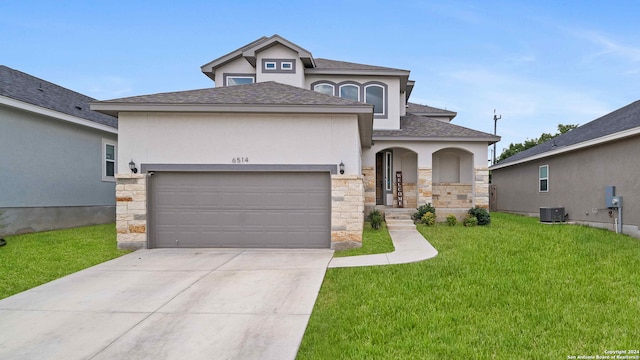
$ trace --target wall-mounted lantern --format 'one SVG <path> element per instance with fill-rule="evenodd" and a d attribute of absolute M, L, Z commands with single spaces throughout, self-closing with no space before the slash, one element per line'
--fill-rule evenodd
<path fill-rule="evenodd" d="M 136 174 L 138 172 L 138 168 L 137 170 L 136 165 L 134 161 L 132 159 L 129 164 L 129 167 L 132 173 Z"/>
<path fill-rule="evenodd" d="M 345 170 L 345 165 L 341 160 L 341 163 L 339 165 L 339 170 L 340 174 L 344 174 Z"/>

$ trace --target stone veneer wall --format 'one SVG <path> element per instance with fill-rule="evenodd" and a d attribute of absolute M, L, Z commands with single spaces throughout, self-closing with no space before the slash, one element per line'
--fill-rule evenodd
<path fill-rule="evenodd" d="M 433 185 L 433 205 L 437 208 L 463 208 L 468 209 L 473 206 L 473 184 L 451 183 L 438 183 Z"/>
<path fill-rule="evenodd" d="M 417 197 L 417 207 L 428 203 L 433 203 L 432 197 L 433 193 L 432 180 L 432 168 L 419 168 L 418 171 Z"/>
<path fill-rule="evenodd" d="M 365 200 L 364 177 L 352 175 L 331 175 L 331 194 L 332 198 L 331 221 L 331 249 L 341 249 L 356 248 L 362 246 L 362 236 L 364 221 L 364 210 Z"/>
<path fill-rule="evenodd" d="M 375 182 L 376 178 L 375 169 L 374 167 L 362 167 L 363 180 L 364 188 L 364 203 L 365 207 L 373 209 L 376 204 L 376 186 Z"/>
<path fill-rule="evenodd" d="M 146 248 L 147 240 L 147 201 L 146 174 L 116 174 L 116 217 L 117 245 L 119 249 L 137 249 Z"/>
<path fill-rule="evenodd" d="M 489 171 L 487 167 L 481 168 L 475 168 L 475 206 L 477 206 L 489 210 Z"/>

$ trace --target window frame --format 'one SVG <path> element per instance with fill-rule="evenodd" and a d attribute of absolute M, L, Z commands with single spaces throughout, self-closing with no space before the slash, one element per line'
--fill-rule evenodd
<path fill-rule="evenodd" d="M 264 70 L 271 71 L 276 70 L 278 69 L 276 61 L 265 61 L 264 64 Z M 272 67 L 268 67 L 271 65 L 272 65 Z"/>
<path fill-rule="evenodd" d="M 229 79 L 239 78 L 244 79 L 251 79 L 251 84 L 256 83 L 256 81 L 255 74 L 236 74 L 232 73 L 226 74 L 227 73 L 223 74 L 224 86 L 229 86 L 244 85 L 242 84 L 235 84 L 229 85 Z"/>
<path fill-rule="evenodd" d="M 105 182 L 116 182 L 115 175 L 117 172 L 117 161 L 118 157 L 117 154 L 118 149 L 117 148 L 117 141 L 106 139 L 102 139 L 102 144 L 101 170 L 102 177 L 101 180 Z M 113 152 L 114 159 L 107 159 L 107 146 L 112 146 L 114 151 Z M 107 163 L 113 163 L 113 175 L 109 176 L 107 173 Z"/>
<path fill-rule="evenodd" d="M 321 86 L 330 86 L 332 89 L 332 96 L 336 96 L 336 85 L 330 82 L 325 82 L 327 81 L 323 82 L 320 82 L 312 84 L 312 90 L 318 92 L 322 94 L 328 95 L 330 95 L 323 92 L 321 92 L 315 89 Z"/>
<path fill-rule="evenodd" d="M 538 177 L 538 191 L 541 193 L 545 193 L 549 192 L 549 165 L 547 164 L 548 165 L 543 165 L 539 166 Z M 546 176 L 544 178 L 542 175 L 542 169 L 545 168 L 546 172 Z M 542 186 L 544 180 L 545 182 L 545 188 L 543 191 Z"/>
<path fill-rule="evenodd" d="M 387 85 L 379 82 L 370 82 L 363 85 L 363 96 L 364 102 L 368 104 L 375 105 L 367 102 L 367 89 L 375 87 L 382 89 L 382 98 L 381 100 L 382 112 L 376 112 L 374 107 L 374 117 L 379 118 L 386 118 L 387 116 L 388 101 L 387 98 Z"/>
<path fill-rule="evenodd" d="M 361 85 L 356 83 L 343 83 L 345 84 L 340 84 L 338 87 L 338 95 L 340 98 L 357 101 L 360 101 L 361 95 Z M 352 87 L 356 88 L 357 92 L 357 99 L 352 99 L 345 97 L 342 96 L 342 89 L 348 87 Z"/>
<path fill-rule="evenodd" d="M 280 69 L 284 71 L 292 71 L 294 66 L 292 61 L 282 61 L 280 65 Z M 285 65 L 288 65 L 288 67 L 285 67 Z"/>

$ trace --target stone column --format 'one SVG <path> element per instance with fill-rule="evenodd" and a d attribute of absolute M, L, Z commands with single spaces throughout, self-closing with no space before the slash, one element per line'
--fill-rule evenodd
<path fill-rule="evenodd" d="M 480 168 L 475 168 L 475 191 L 474 202 L 476 206 L 489 210 L 489 171 L 487 167 Z"/>
<path fill-rule="evenodd" d="M 146 248 L 147 240 L 147 191 L 146 182 L 147 178 L 146 174 L 116 174 L 116 217 L 117 245 L 119 249 L 137 249 Z"/>
<path fill-rule="evenodd" d="M 332 198 L 331 207 L 331 248 L 339 250 L 344 249 L 362 247 L 362 236 L 364 221 L 364 187 L 363 176 L 349 175 L 331 175 L 331 194 Z"/>
<path fill-rule="evenodd" d="M 432 168 L 419 168 L 418 171 L 417 197 L 417 205 L 418 207 L 425 204 L 433 202 L 432 197 L 433 186 L 432 185 Z"/>
<path fill-rule="evenodd" d="M 375 167 L 364 167 L 363 165 L 362 169 L 364 188 L 364 204 L 366 212 L 368 212 L 374 209 L 376 204 L 376 188 L 375 179 L 376 181 Z"/>

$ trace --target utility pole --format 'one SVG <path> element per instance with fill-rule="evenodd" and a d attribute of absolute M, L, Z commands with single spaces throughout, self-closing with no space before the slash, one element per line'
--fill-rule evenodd
<path fill-rule="evenodd" d="M 501 115 L 497 116 L 496 114 L 496 110 L 494 108 L 494 114 L 493 118 L 494 122 L 494 135 L 498 136 L 497 135 L 497 121 L 501 119 Z M 493 165 L 495 165 L 496 161 L 496 143 L 494 143 L 493 146 Z"/>

